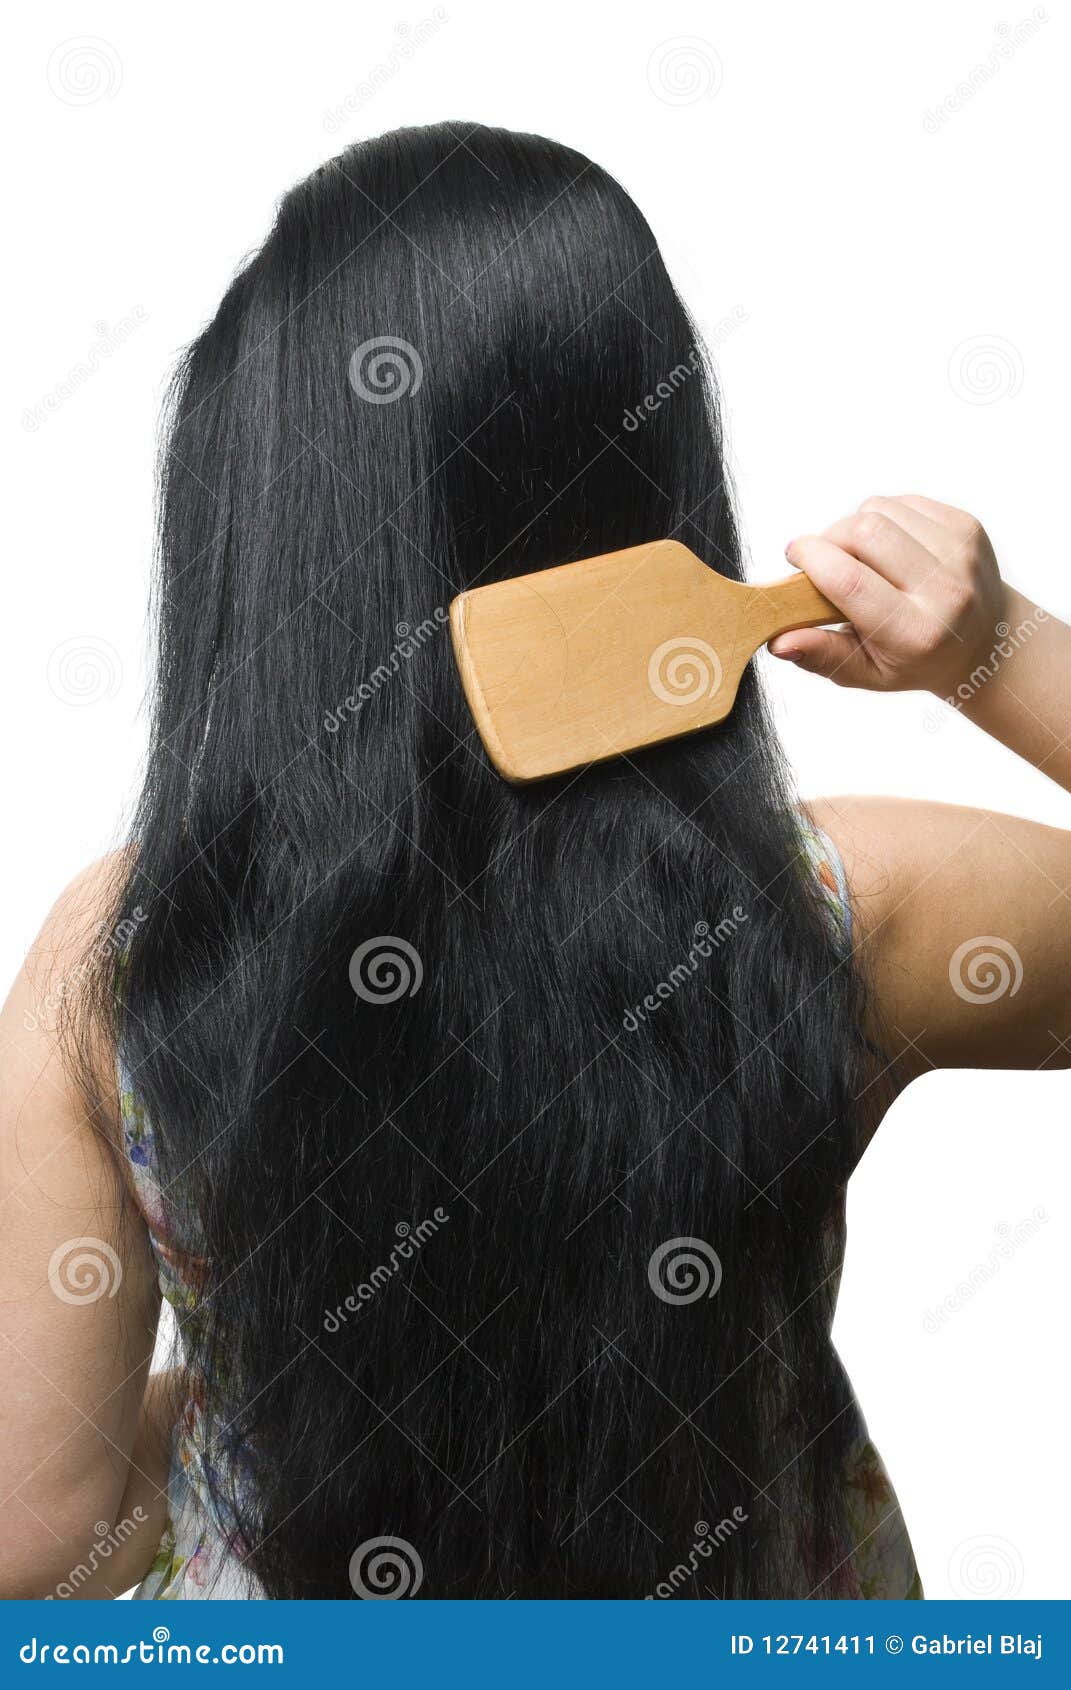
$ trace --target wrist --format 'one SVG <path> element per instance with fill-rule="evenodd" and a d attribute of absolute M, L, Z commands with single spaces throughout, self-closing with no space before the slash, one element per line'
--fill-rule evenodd
<path fill-rule="evenodd" d="M 1016 648 L 1016 630 L 1026 619 L 1035 614 L 1033 607 L 1008 583 L 998 580 L 986 595 L 986 606 L 972 621 L 972 627 L 962 633 L 951 664 L 927 690 L 940 700 L 969 713 L 969 706 L 980 692 L 985 682 L 992 679 Z"/>

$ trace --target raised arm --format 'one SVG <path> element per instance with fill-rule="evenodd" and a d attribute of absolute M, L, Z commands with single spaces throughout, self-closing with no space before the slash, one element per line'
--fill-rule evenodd
<path fill-rule="evenodd" d="M 872 985 L 875 1032 L 906 1077 L 942 1066 L 1039 1068 L 1071 1066 L 1071 832 L 994 811 L 885 798 L 837 798 L 810 806 L 841 850 L 855 898 L 859 951 Z M 879 691 L 929 690 L 1071 790 L 1071 628 L 1002 582 L 989 539 L 974 517 L 932 500 L 912 496 L 871 500 L 821 534 L 795 540 L 786 553 L 844 613 L 847 629 L 794 631 L 771 642 L 773 654 L 845 686 Z"/>

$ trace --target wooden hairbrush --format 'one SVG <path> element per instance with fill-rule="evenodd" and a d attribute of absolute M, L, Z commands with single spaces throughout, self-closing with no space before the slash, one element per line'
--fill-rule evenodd
<path fill-rule="evenodd" d="M 759 646 L 786 630 L 843 621 L 843 616 L 801 572 L 762 586 L 746 585 L 723 578 L 679 541 L 664 539 L 478 587 L 454 598 L 449 610 L 453 648 L 469 708 L 492 765 L 507 781 L 526 784 L 709 727 L 730 714 L 745 667 Z"/>

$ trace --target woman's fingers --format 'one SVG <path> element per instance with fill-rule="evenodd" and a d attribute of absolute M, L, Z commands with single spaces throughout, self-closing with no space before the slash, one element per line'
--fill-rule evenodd
<path fill-rule="evenodd" d="M 873 511 L 891 519 L 916 541 L 932 553 L 938 553 L 943 543 L 947 542 L 948 529 L 923 512 L 919 506 L 900 496 L 872 496 L 859 505 L 859 513 Z"/>
<path fill-rule="evenodd" d="M 864 508 L 832 525 L 824 534 L 795 540 L 785 551 L 791 563 L 805 572 L 851 626 L 843 631 L 786 632 L 770 643 L 771 652 L 844 684 L 879 690 L 927 689 L 945 697 L 965 674 L 971 674 L 978 653 L 991 652 L 1005 597 L 992 547 L 980 524 L 968 513 L 917 496 L 902 500 L 868 500 Z"/>
<path fill-rule="evenodd" d="M 935 565 L 933 555 L 903 526 L 888 514 L 873 508 L 860 510 L 833 523 L 822 535 L 866 564 L 894 586 L 908 592 L 929 574 Z"/>
<path fill-rule="evenodd" d="M 874 688 L 877 683 L 873 663 L 854 630 L 800 629 L 777 636 L 768 646 L 773 655 L 844 686 Z"/>
<path fill-rule="evenodd" d="M 903 596 L 896 586 L 876 568 L 855 553 L 823 536 L 805 536 L 792 542 L 786 550 L 788 561 L 795 567 L 803 570 L 824 595 L 829 599 L 864 639 L 895 617 L 903 602 Z"/>
<path fill-rule="evenodd" d="M 955 531 L 967 524 L 976 524 L 975 519 L 967 512 L 922 495 L 906 494 L 896 496 L 897 502 L 914 509 L 931 520 L 941 528 Z"/>

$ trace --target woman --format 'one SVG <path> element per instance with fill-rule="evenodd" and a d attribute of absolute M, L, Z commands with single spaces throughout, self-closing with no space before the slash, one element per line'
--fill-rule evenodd
<path fill-rule="evenodd" d="M 908 1532 L 829 1335 L 844 1244 L 844 1186 L 892 1098 L 931 1065 L 1053 1066 L 1067 1049 L 1068 834 L 1024 820 L 936 805 L 865 798 L 796 806 L 754 674 L 718 729 L 531 788 L 506 787 L 482 756 L 443 629 L 446 605 L 466 586 L 670 535 L 733 579 L 743 573 L 709 376 L 646 222 L 619 186 L 581 155 L 532 136 L 440 125 L 356 145 L 294 190 L 179 371 L 162 468 L 156 695 L 148 769 L 129 848 L 85 872 L 51 914 L 4 1011 L 5 1278 L 11 1430 L 4 1446 L 4 1593 L 287 1597 L 918 1596 Z M 975 519 L 925 498 L 878 499 L 787 552 L 843 612 L 846 629 L 781 635 L 774 653 L 846 686 L 931 689 L 1067 787 L 1071 722 L 1061 683 L 1071 632 L 1009 588 Z M 171 1371 L 146 1382 L 161 1293 L 176 1307 L 181 1347 Z M 979 989 L 978 946 L 1015 974 L 1005 992 Z"/>

